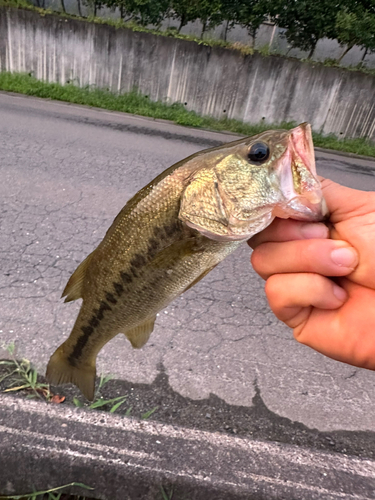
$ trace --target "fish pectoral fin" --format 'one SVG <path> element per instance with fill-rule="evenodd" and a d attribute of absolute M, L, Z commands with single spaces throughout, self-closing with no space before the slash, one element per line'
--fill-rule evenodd
<path fill-rule="evenodd" d="M 72 274 L 63 292 L 61 297 L 66 297 L 64 302 L 74 301 L 82 297 L 82 293 L 83 281 L 88 267 L 94 252 L 90 253 Z"/>
<path fill-rule="evenodd" d="M 95 389 L 95 378 L 96 374 L 95 359 L 92 365 L 87 363 L 83 364 L 77 363 L 77 367 L 70 364 L 64 351 L 64 345 L 61 345 L 51 357 L 47 367 L 46 376 L 49 383 L 54 385 L 58 385 L 66 383 L 72 383 L 76 385 L 87 399 L 91 401 L 94 399 Z"/>
<path fill-rule="evenodd" d="M 126 331 L 125 335 L 131 343 L 133 348 L 140 348 L 144 346 L 147 342 L 154 328 L 154 324 L 156 319 L 156 315 L 154 318 L 150 319 L 134 328 Z"/>

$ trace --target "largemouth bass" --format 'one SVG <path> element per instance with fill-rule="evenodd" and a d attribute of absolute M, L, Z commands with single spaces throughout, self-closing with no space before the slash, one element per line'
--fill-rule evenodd
<path fill-rule="evenodd" d="M 70 336 L 52 355 L 47 368 L 47 379 L 53 384 L 73 382 L 90 401 L 94 397 L 97 355 L 104 345 L 120 332 L 124 333 L 134 348 L 140 348 L 146 343 L 153 329 L 157 313 L 182 293 L 194 285 L 243 242 L 269 225 L 275 217 L 312 221 L 322 220 L 328 211 L 317 179 L 310 125 L 302 124 L 292 130 L 275 130 L 199 152 L 171 166 L 142 189 L 129 201 L 117 216 L 98 247 L 80 264 L 69 280 L 63 293 L 66 302 L 82 298 L 83 302 Z"/>

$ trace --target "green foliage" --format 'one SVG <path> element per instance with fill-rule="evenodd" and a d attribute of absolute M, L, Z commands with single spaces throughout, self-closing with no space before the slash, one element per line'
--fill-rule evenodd
<path fill-rule="evenodd" d="M 312 57 L 318 41 L 324 37 L 338 40 L 341 45 L 347 45 L 346 49 L 337 62 L 355 45 L 359 45 L 369 51 L 375 50 L 375 4 L 373 0 L 340 0 L 336 2 L 329 0 L 321 0 L 314 2 L 307 0 L 270 0 L 269 12 L 273 21 L 281 28 L 285 29 L 284 35 L 291 46 L 309 52 L 308 58 Z"/>
<path fill-rule="evenodd" d="M 252 39 L 252 45 L 254 48 L 257 33 L 262 23 L 264 23 L 268 17 L 269 8 L 269 4 L 268 0 L 233 0 L 235 11 L 235 19 L 238 24 L 247 29 L 248 32 Z"/>
<path fill-rule="evenodd" d="M 186 0 L 171 0 L 172 18 L 179 20 L 179 26 L 177 32 L 179 33 L 182 28 L 189 22 L 196 20 L 194 8 L 190 6 L 190 2 L 186 2 Z"/>
<path fill-rule="evenodd" d="M 0 6 L 6 6 L 8 7 L 23 8 L 27 9 L 33 6 L 32 5 L 28 0 L 10 0 L 12 1 L 6 0 L 0 0 Z"/>
<path fill-rule="evenodd" d="M 199 115 L 193 111 L 188 111 L 183 104 L 178 103 L 170 104 L 151 101 L 148 96 L 142 95 L 135 91 L 119 95 L 108 91 L 90 87 L 81 88 L 71 84 L 63 85 L 39 81 L 31 75 L 25 74 L 15 74 L 4 72 L 0 74 L 0 90 L 15 92 L 40 97 L 76 103 L 101 108 L 169 120 L 179 124 L 221 131 L 229 131 L 246 136 L 254 135 L 271 128 L 280 128 L 289 129 L 294 127 L 295 123 L 288 122 L 273 124 L 262 122 L 258 124 L 250 124 L 228 118 L 218 119 Z M 367 139 L 339 139 L 333 136 L 326 137 L 319 134 L 314 134 L 315 145 L 328 148 L 369 156 L 375 156 L 375 144 Z"/>
<path fill-rule="evenodd" d="M 195 5 L 197 18 L 201 21 L 202 25 L 202 29 L 201 38 L 206 30 L 207 29 L 211 29 L 215 27 L 222 22 L 220 14 L 221 0 L 195 0 Z"/>
<path fill-rule="evenodd" d="M 339 139 L 332 134 L 324 136 L 321 134 L 313 133 L 314 146 L 350 153 L 371 157 L 375 157 L 375 145 L 373 142 L 366 138 Z"/>
<path fill-rule="evenodd" d="M 286 30 L 284 35 L 291 46 L 309 52 L 308 58 L 311 58 L 317 44 L 318 40 L 324 37 L 335 38 L 335 26 L 337 11 L 337 4 L 331 0 L 321 0 L 317 1 L 305 0 L 273 0 L 269 8 L 272 19 L 278 26 Z"/>
<path fill-rule="evenodd" d="M 265 57 L 270 55 L 271 53 L 271 49 L 269 44 L 265 44 L 258 48 L 258 52 L 263 56 Z"/>
<path fill-rule="evenodd" d="M 202 23 L 202 37 L 207 28 L 212 28 L 223 21 L 220 15 L 221 0 L 170 0 L 171 15 L 180 22 L 177 32 L 179 33 L 182 27 L 184 27 L 188 22 L 192 22 L 200 19 Z"/>
<path fill-rule="evenodd" d="M 341 55 L 338 62 L 356 45 L 360 46 L 370 52 L 375 50 L 375 13 L 358 8 L 354 11 L 350 11 L 347 9 L 343 9 L 337 14 L 336 23 L 336 35 L 337 39 L 341 45 L 346 45 L 346 50 Z"/>
<path fill-rule="evenodd" d="M 163 20 L 168 14 L 170 8 L 170 4 L 169 0 L 101 0 L 104 6 L 114 9 L 118 8 L 119 10 L 121 19 L 127 21 L 131 20 L 136 22 L 141 26 L 146 26 L 149 24 L 159 26 Z"/>
<path fill-rule="evenodd" d="M 221 0 L 221 4 L 219 12 L 219 17 L 220 15 L 221 22 L 225 23 L 224 34 L 224 41 L 226 41 L 228 32 L 234 28 L 236 24 L 237 14 L 237 5 L 235 1 L 231 0 Z"/>

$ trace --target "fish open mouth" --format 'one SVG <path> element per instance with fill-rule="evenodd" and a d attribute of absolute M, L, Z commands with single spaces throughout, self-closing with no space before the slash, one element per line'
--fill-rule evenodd
<path fill-rule="evenodd" d="M 311 126 L 307 123 L 303 123 L 289 132 L 289 141 L 287 149 L 281 160 L 278 168 L 279 172 L 280 187 L 285 201 L 273 209 L 273 215 L 282 218 L 293 218 L 299 220 L 324 220 L 329 214 L 328 209 L 321 188 L 320 183 L 316 177 L 316 173 L 315 158 L 311 130 Z"/>

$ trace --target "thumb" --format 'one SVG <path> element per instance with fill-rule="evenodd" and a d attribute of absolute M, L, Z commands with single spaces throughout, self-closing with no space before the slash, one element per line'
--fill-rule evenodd
<path fill-rule="evenodd" d="M 320 177 L 320 180 L 322 184 L 322 189 L 330 214 L 330 219 L 333 224 L 340 222 L 349 218 L 368 214 L 370 212 L 375 211 L 375 193 L 357 190 L 346 187 L 324 178 Z"/>

